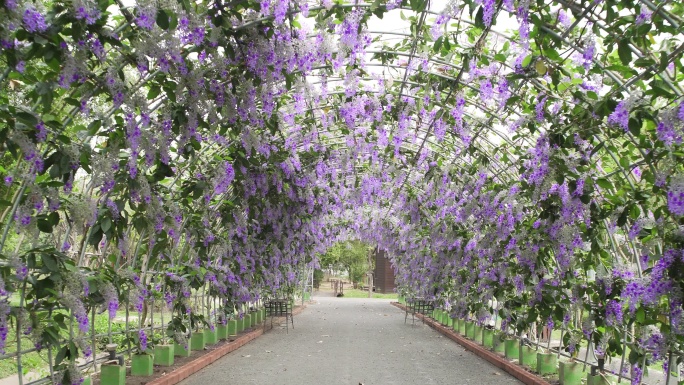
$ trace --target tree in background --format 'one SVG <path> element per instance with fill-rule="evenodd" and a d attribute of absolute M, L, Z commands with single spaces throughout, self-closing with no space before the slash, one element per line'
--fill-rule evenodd
<path fill-rule="evenodd" d="M 363 281 L 365 273 L 369 270 L 368 253 L 373 247 L 365 243 L 356 240 L 336 243 L 326 253 L 321 256 L 321 266 L 325 267 L 330 266 L 341 266 L 343 270 L 348 273 L 349 279 L 352 283 L 359 283 Z M 372 271 L 372 266 L 369 267 Z"/>

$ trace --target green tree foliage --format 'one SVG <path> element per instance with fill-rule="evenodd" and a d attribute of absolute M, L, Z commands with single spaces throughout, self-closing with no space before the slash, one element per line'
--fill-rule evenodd
<path fill-rule="evenodd" d="M 372 248 L 367 244 L 359 241 L 338 242 L 330 248 L 326 253 L 321 256 L 321 267 L 326 268 L 329 266 L 341 266 L 343 270 L 347 272 L 351 283 L 359 283 L 363 281 L 365 273 L 368 271 L 368 254 Z"/>

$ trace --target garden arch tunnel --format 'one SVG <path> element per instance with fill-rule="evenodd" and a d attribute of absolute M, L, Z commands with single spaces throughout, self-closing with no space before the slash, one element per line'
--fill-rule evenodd
<path fill-rule="evenodd" d="M 432 296 L 454 315 L 483 319 L 498 313 L 510 332 L 524 330 L 539 318 L 564 329 L 566 350 L 584 339 L 609 356 L 620 356 L 619 341 L 634 341 L 630 364 L 639 370 L 650 359 L 676 361 L 682 354 L 682 217 L 684 210 L 682 52 L 682 5 L 672 1 L 619 1 L 423 0 L 356 2 L 263 0 L 149 2 L 94 0 L 48 2 L 21 0 L 1 4 L 0 138 L 3 176 L 0 251 L 0 319 L 2 344 L 21 372 L 22 356 L 49 347 L 68 359 L 50 365 L 52 378 L 81 373 L 74 360 L 99 347 L 91 343 L 98 311 L 108 312 L 110 323 L 126 303 L 136 310 L 163 300 L 173 311 L 166 338 L 183 339 L 188 330 L 239 315 L 250 302 L 286 289 L 334 242 L 353 238 L 366 240 L 387 251 L 397 271 L 397 288 L 402 295 Z M 147 337 L 144 327 L 127 323 L 131 351 Z M 487 306 L 496 297 L 506 310 Z"/>

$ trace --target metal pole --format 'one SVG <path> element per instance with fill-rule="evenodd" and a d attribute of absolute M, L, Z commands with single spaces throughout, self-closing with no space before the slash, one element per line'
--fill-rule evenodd
<path fill-rule="evenodd" d="M 626 350 L 627 330 L 625 330 L 624 335 L 622 342 L 623 349 L 622 350 L 622 355 L 621 359 L 620 370 L 619 369 L 620 376 L 618 376 L 618 383 L 621 383 L 623 370 L 624 368 Z"/>
<path fill-rule="evenodd" d="M 22 350 L 21 345 L 21 318 L 17 312 L 16 334 L 17 346 L 17 363 L 18 379 L 19 385 L 23 385 L 23 371 L 21 357 Z M 24 279 L 20 295 L 19 312 L 21 312 L 24 306 L 25 292 L 27 281 L 28 280 Z"/>
<path fill-rule="evenodd" d="M 129 300 L 127 296 L 125 303 L 125 326 L 127 342 L 127 346 L 129 358 L 129 361 L 131 358 L 131 350 L 132 352 L 130 338 L 129 315 Z"/>
<path fill-rule="evenodd" d="M 669 351 L 668 354 L 668 362 L 666 374 L 666 380 L 665 385 L 669 385 L 670 384 L 671 374 L 671 369 L 672 365 L 673 357 L 672 351 Z"/>
<path fill-rule="evenodd" d="M 91 331 L 90 331 L 92 336 L 91 343 L 93 371 L 94 374 L 97 371 L 96 354 L 96 336 L 95 323 L 95 319 L 96 313 L 95 308 L 94 306 L 92 310 L 91 323 Z"/>

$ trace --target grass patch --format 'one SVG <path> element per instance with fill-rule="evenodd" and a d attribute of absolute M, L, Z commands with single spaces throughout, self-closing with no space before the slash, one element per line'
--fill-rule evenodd
<path fill-rule="evenodd" d="M 344 298 L 368 298 L 368 291 L 364 291 L 356 289 L 344 289 Z M 398 295 L 395 293 L 390 293 L 386 294 L 373 292 L 372 298 L 385 299 L 397 299 Z"/>

